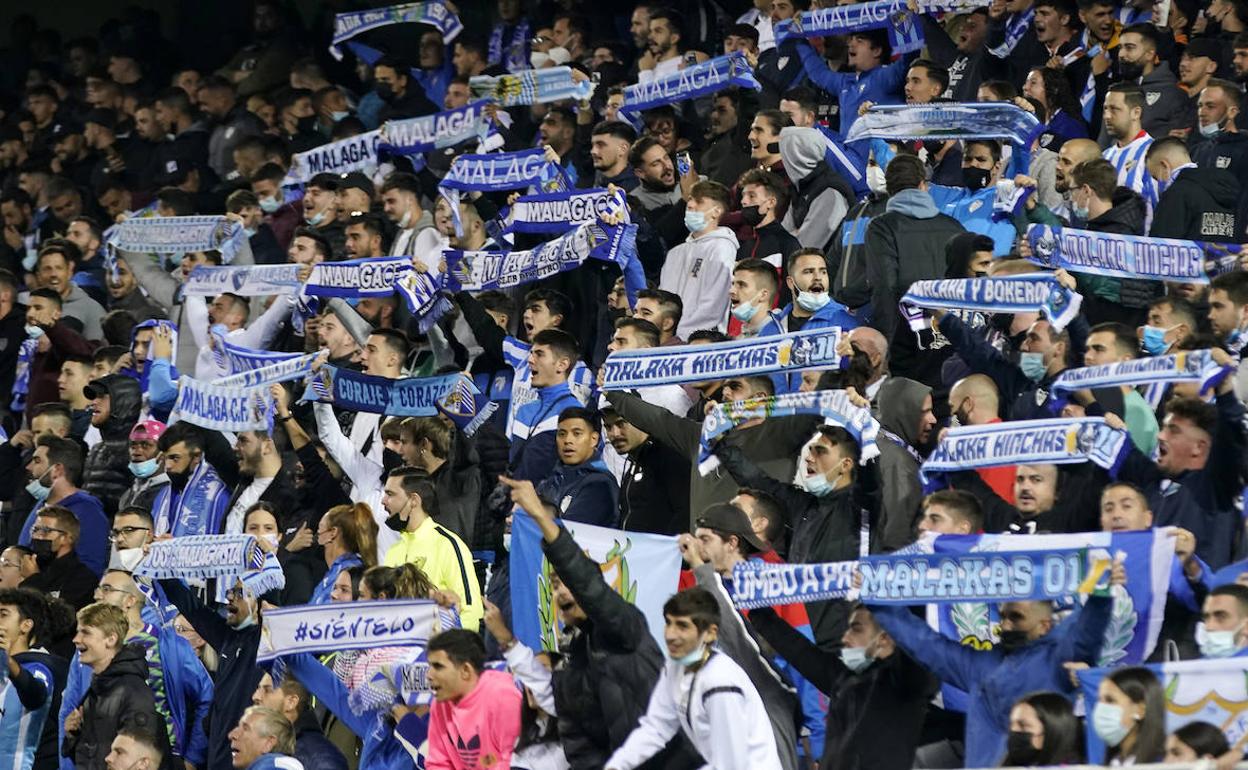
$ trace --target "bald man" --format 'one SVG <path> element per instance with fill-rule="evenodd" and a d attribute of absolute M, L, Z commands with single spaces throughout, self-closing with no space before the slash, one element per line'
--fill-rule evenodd
<path fill-rule="evenodd" d="M 846 336 L 851 349 L 866 354 L 870 361 L 872 370 L 870 378 L 867 382 L 865 396 L 871 403 L 873 410 L 877 407 L 876 399 L 880 389 L 888 375 L 889 365 L 889 345 L 882 333 L 871 327 L 864 326 L 853 329 Z"/>
<path fill-rule="evenodd" d="M 961 426 L 984 425 L 1002 422 L 999 413 L 999 391 L 991 378 L 982 374 L 972 374 L 958 381 L 950 391 L 948 398 L 950 414 Z M 978 475 L 1001 499 L 1014 505 L 1015 466 L 1011 466 L 975 469 Z"/>
<path fill-rule="evenodd" d="M 1227 242 L 1236 239 L 1236 214 L 1241 184 L 1229 171 L 1219 168 L 1200 168 L 1192 160 L 1185 142 L 1172 136 L 1153 142 L 1146 157 L 1148 171 L 1163 190 L 1156 209 L 1149 233 L 1151 237 Z"/>
<path fill-rule="evenodd" d="M 1081 163 L 1101 157 L 1101 148 L 1095 141 L 1088 139 L 1074 139 L 1064 142 L 1059 151 L 1056 165 L 1054 189 L 1062 198 L 1063 203 L 1055 210 L 1051 210 L 1039 202 L 1037 194 L 1030 196 L 1025 203 L 1025 213 L 1028 223 L 1056 225 L 1072 224 L 1070 220 L 1072 208 L 1070 193 L 1073 186 L 1071 175 L 1073 169 Z M 1035 187 L 1035 180 L 1025 177 L 1016 180 L 1016 184 Z"/>

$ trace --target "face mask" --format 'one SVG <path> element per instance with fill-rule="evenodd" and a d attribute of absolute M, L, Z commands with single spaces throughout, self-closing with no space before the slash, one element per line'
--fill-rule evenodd
<path fill-rule="evenodd" d="M 706 217 L 704 213 L 699 211 L 686 211 L 684 218 L 684 224 L 690 233 L 700 232 L 706 228 Z"/>
<path fill-rule="evenodd" d="M 1000 637 L 999 646 L 1007 652 L 1020 649 L 1028 643 L 1027 632 L 1019 630 L 1001 630 Z"/>
<path fill-rule="evenodd" d="M 259 200 L 259 206 L 264 213 L 272 214 L 278 210 L 281 204 L 276 197 L 266 197 Z"/>
<path fill-rule="evenodd" d="M 37 501 L 41 502 L 47 499 L 51 491 L 50 486 L 45 486 L 42 482 L 42 478 L 48 474 L 46 472 L 43 476 L 31 480 L 25 487 L 27 492 Z"/>
<path fill-rule="evenodd" d="M 830 295 L 826 292 L 815 292 L 799 291 L 796 300 L 797 305 L 808 312 L 816 312 L 826 306 L 831 299 Z"/>
<path fill-rule="evenodd" d="M 848 647 L 843 647 L 840 652 L 840 658 L 842 663 L 851 671 L 855 673 L 859 673 L 869 666 L 874 660 L 866 654 L 866 648 Z"/>
<path fill-rule="evenodd" d="M 1040 752 L 1032 745 L 1032 734 L 1023 732 L 1011 731 L 1007 737 L 1007 754 L 1012 764 L 1027 765 L 1034 764 Z"/>
<path fill-rule="evenodd" d="M 512 537 L 511 533 L 504 533 L 502 539 L 502 547 L 504 551 L 510 552 L 510 548 Z"/>
<path fill-rule="evenodd" d="M 1229 658 L 1239 651 L 1239 647 L 1236 643 L 1237 630 L 1212 631 L 1207 629 L 1204 623 L 1197 623 L 1195 637 L 1203 658 Z"/>
<path fill-rule="evenodd" d="M 1129 81 L 1137 80 L 1143 76 L 1144 72 L 1144 67 L 1143 63 L 1128 62 L 1120 59 L 1118 60 L 1120 80 Z"/>
<path fill-rule="evenodd" d="M 1215 123 L 1211 124 L 1199 124 L 1199 130 L 1201 135 L 1207 138 L 1213 138 L 1222 132 L 1224 123 Z"/>
<path fill-rule="evenodd" d="M 751 303 L 741 303 L 732 307 L 730 311 L 732 316 L 743 323 L 747 323 L 757 314 L 758 307 Z"/>
<path fill-rule="evenodd" d="M 409 211 L 404 213 L 399 222 L 398 225 L 400 229 L 406 229 L 410 227 L 412 217 L 412 213 Z"/>
<path fill-rule="evenodd" d="M 351 113 L 348 111 L 331 111 L 331 120 L 335 123 L 337 123 L 348 117 Z"/>
<path fill-rule="evenodd" d="M 551 60 L 551 56 L 547 52 L 533 51 L 530 55 L 530 61 L 534 69 L 541 68 Z"/>
<path fill-rule="evenodd" d="M 1034 352 L 1023 352 L 1020 357 L 1019 366 L 1024 376 L 1033 382 L 1039 382 L 1045 375 L 1046 371 L 1046 367 L 1043 360 L 1043 354 Z"/>
<path fill-rule="evenodd" d="M 41 570 L 46 568 L 54 558 L 52 550 L 52 541 L 47 539 L 38 539 L 32 538 L 30 542 L 30 546 L 35 556 L 37 564 Z"/>
<path fill-rule="evenodd" d="M 135 569 L 144 556 L 142 548 L 128 548 L 124 549 L 115 549 L 110 553 L 109 569 L 119 569 L 124 571 L 131 572 Z"/>
<path fill-rule="evenodd" d="M 1090 212 L 1089 208 L 1075 204 L 1072 202 L 1072 213 L 1075 219 L 1086 222 L 1090 217 Z"/>
<path fill-rule="evenodd" d="M 258 230 L 257 228 L 244 228 L 244 232 L 249 239 L 253 237 L 257 234 Z"/>
<path fill-rule="evenodd" d="M 1130 728 L 1122 725 L 1123 712 L 1122 708 L 1114 704 L 1103 702 L 1097 702 L 1092 713 L 1092 719 L 1094 731 L 1107 746 L 1114 747 L 1118 746 L 1130 732 Z"/>
<path fill-rule="evenodd" d="M 1160 327 L 1146 326 L 1143 331 L 1142 342 L 1142 347 L 1144 351 L 1154 356 L 1163 354 L 1169 347 L 1164 338 L 1168 330 Z"/>
<path fill-rule="evenodd" d="M 160 464 L 157 458 L 153 458 L 140 462 L 130 462 L 128 465 L 130 472 L 137 478 L 144 479 L 149 478 L 155 474 L 159 468 Z"/>
<path fill-rule="evenodd" d="M 962 167 L 963 186 L 972 191 L 977 191 L 986 188 L 991 174 L 990 170 L 973 167 Z"/>
<path fill-rule="evenodd" d="M 687 654 L 679 658 L 674 659 L 676 662 L 685 667 L 691 666 L 701 662 L 706 648 L 705 643 L 700 643 L 697 647 Z"/>
<path fill-rule="evenodd" d="M 189 468 L 185 471 L 178 472 L 172 471 L 166 471 L 166 475 L 169 477 L 171 484 L 174 488 L 180 489 L 184 488 L 188 481 L 191 472 Z"/>
<path fill-rule="evenodd" d="M 319 226 L 324 220 L 327 214 L 327 211 L 322 211 L 310 217 L 305 216 L 305 223 L 314 227 Z"/>
<path fill-rule="evenodd" d="M 243 630 L 251 627 L 256 624 L 255 613 L 251 612 L 246 618 L 238 623 L 235 627 L 238 630 Z"/>
<path fill-rule="evenodd" d="M 757 227 L 763 220 L 765 216 L 760 210 L 759 206 L 746 206 L 741 209 L 742 220 L 748 225 L 752 227 Z"/>
<path fill-rule="evenodd" d="M 275 547 L 280 546 L 280 536 L 275 533 L 266 534 L 260 535 L 259 538 L 265 540 Z"/>
<path fill-rule="evenodd" d="M 308 133 L 312 132 L 316 129 L 317 119 L 315 115 L 311 115 L 298 118 L 296 124 L 297 133 Z"/>
<path fill-rule="evenodd" d="M 42 327 L 35 325 L 28 325 L 25 326 L 25 333 L 29 339 L 38 339 L 45 335 L 45 331 Z"/>
<path fill-rule="evenodd" d="M 811 494 L 817 497 L 822 497 L 827 495 L 834 491 L 831 483 L 829 482 L 824 474 L 814 473 L 802 477 L 801 483 L 804 489 Z"/>
<path fill-rule="evenodd" d="M 410 503 L 409 500 L 399 512 L 389 516 L 385 522 L 386 526 L 393 531 L 401 533 L 406 530 L 406 521 L 400 516 L 407 508 Z"/>

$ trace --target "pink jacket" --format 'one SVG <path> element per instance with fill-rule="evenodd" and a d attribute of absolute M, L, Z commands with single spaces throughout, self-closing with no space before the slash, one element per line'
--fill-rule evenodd
<path fill-rule="evenodd" d="M 437 702 L 432 706 L 428 738 L 427 770 L 499 770 L 509 767 L 513 749 L 519 734 L 521 695 L 510 674 L 498 671 L 484 671 L 476 687 L 457 702 Z"/>

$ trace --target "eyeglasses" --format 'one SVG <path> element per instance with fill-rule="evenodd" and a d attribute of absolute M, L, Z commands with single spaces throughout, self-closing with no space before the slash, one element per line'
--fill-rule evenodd
<path fill-rule="evenodd" d="M 115 593 L 120 593 L 125 594 L 130 593 L 126 589 L 113 586 L 106 584 L 99 584 L 94 590 L 94 595 L 99 596 L 106 596 Z"/>
<path fill-rule="evenodd" d="M 135 532 L 144 531 L 142 532 L 150 531 L 149 527 L 129 526 L 123 526 L 125 527 L 111 529 L 109 532 L 109 540 L 114 541 L 122 537 L 127 537 Z"/>
<path fill-rule="evenodd" d="M 231 588 L 226 591 L 225 595 L 226 599 L 231 601 L 235 599 L 239 599 L 244 597 L 243 589 L 237 588 Z"/>
<path fill-rule="evenodd" d="M 540 45 L 546 42 L 550 41 L 550 39 L 544 36 L 539 35 L 534 37 L 530 41 L 532 45 Z"/>
<path fill-rule="evenodd" d="M 188 624 L 174 624 L 173 629 L 174 627 L 175 632 L 181 635 L 192 633 L 195 630 Z"/>
<path fill-rule="evenodd" d="M 40 526 L 34 526 L 31 530 L 31 535 L 69 534 L 64 530 L 52 527 Z"/>
<path fill-rule="evenodd" d="M 20 569 L 20 563 L 10 561 L 4 559 L 0 559 L 0 568 L 13 568 Z"/>

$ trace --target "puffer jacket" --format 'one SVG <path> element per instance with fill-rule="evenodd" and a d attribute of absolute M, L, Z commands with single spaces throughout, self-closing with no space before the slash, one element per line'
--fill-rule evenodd
<path fill-rule="evenodd" d="M 664 658 L 650 632 L 644 614 L 608 586 L 597 563 L 587 557 L 567 530 L 562 530 L 555 542 L 541 544 L 547 559 L 587 616 L 563 651 L 565 665 L 553 671 L 552 680 L 560 737 L 568 762 L 575 768 L 602 767 L 613 751 L 621 746 L 645 713 Z M 641 766 L 645 770 L 679 770 L 703 765 L 680 734 L 660 753 Z"/>
<path fill-rule="evenodd" d="M 147 663 L 142 647 L 130 643 L 122 647 L 106 669 L 94 677 L 83 702 L 81 728 L 77 731 L 66 735 L 62 754 L 72 757 L 77 770 L 105 770 L 105 758 L 118 731 L 126 727 L 138 727 L 155 734 L 161 744 L 167 743 L 165 727 L 158 718 L 153 694 L 147 683 Z M 162 752 L 167 753 L 169 748 L 162 745 Z"/>
<path fill-rule="evenodd" d="M 129 434 L 140 414 L 142 395 L 138 381 L 123 375 L 108 375 L 89 383 L 88 389 L 107 393 L 110 400 L 109 417 L 99 429 L 102 439 L 89 450 L 84 464 L 82 488 L 103 502 L 106 514 L 110 517 L 117 511 L 117 502 L 130 488 L 134 480 L 129 470 Z"/>

